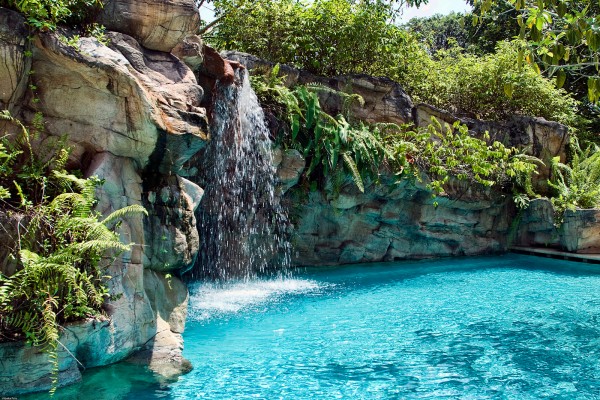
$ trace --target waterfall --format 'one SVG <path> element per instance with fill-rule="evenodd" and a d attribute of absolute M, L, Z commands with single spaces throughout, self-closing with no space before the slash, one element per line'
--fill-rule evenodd
<path fill-rule="evenodd" d="M 288 271 L 290 263 L 290 245 L 286 238 L 288 220 L 275 193 L 275 169 L 273 165 L 272 146 L 262 109 L 249 83 L 248 73 L 244 70 L 238 70 L 234 84 L 228 85 L 218 84 L 214 94 L 211 129 L 211 142 L 207 149 L 204 176 L 205 194 L 200 207 L 199 226 L 201 245 L 196 271 L 201 276 L 219 280 L 236 279 L 250 279 L 260 274 L 277 271 L 282 274 Z"/>

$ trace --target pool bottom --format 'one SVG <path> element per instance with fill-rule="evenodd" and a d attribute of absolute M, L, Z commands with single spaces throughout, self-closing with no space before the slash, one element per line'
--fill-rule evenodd
<path fill-rule="evenodd" d="M 220 287 L 208 283 L 191 286 L 190 317 L 186 330 L 184 355 L 194 364 L 194 370 L 173 383 L 159 381 L 143 370 L 123 365 L 87 372 L 83 384 L 57 392 L 57 398 L 135 399 L 244 398 L 324 399 L 335 398 L 503 398 L 526 399 L 542 398 L 587 399 L 600 398 L 600 277 L 596 266 L 517 255 L 499 257 L 471 258 L 410 263 L 379 264 L 308 270 L 291 280 L 230 283 Z"/>

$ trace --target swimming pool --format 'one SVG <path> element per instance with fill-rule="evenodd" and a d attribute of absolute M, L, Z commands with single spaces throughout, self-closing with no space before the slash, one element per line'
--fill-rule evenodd
<path fill-rule="evenodd" d="M 87 372 L 83 384 L 57 391 L 58 398 L 186 399 L 191 398 L 231 399 L 251 398 L 274 399 L 502 398 L 524 399 L 545 398 L 581 399 L 600 398 L 600 267 L 521 255 L 351 266 L 305 270 L 286 280 L 266 280 L 217 286 L 207 282 L 191 286 L 190 315 L 185 334 L 185 356 L 194 364 L 194 370 L 174 383 L 160 382 L 141 370 L 121 365 Z"/>

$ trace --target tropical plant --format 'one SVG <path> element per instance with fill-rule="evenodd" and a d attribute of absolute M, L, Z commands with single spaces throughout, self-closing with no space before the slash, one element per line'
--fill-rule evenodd
<path fill-rule="evenodd" d="M 571 144 L 572 156 L 570 165 L 561 163 L 559 157 L 554 158 L 552 166 L 553 172 L 552 179 L 548 183 L 557 192 L 552 201 L 560 220 L 565 210 L 573 210 L 577 208 L 592 208 L 600 205 L 600 148 L 595 145 L 590 145 L 583 151 L 578 143 L 575 139 Z"/>
<path fill-rule="evenodd" d="M 0 189 L 3 199 L 0 204 L 3 213 L 14 213 L 20 215 L 20 228 L 14 242 L 12 257 L 18 262 L 17 272 L 9 276 L 0 274 L 0 330 L 6 338 L 8 333 L 15 333 L 32 345 L 39 346 L 48 353 L 52 365 L 54 389 L 58 375 L 58 350 L 61 325 L 67 322 L 98 315 L 108 295 L 105 270 L 111 259 L 121 252 L 129 250 L 132 244 L 123 244 L 114 229 L 122 218 L 134 214 L 147 213 L 143 207 L 134 205 L 116 211 L 104 218 L 92 209 L 95 203 L 95 188 L 103 182 L 95 177 L 84 179 L 68 173 L 63 169 L 69 152 L 64 146 L 56 148 L 42 159 L 32 150 L 30 130 L 4 111 L 0 117 L 17 125 L 20 129 L 19 135 L 12 142 L 6 137 L 0 149 Z"/>
<path fill-rule="evenodd" d="M 539 159 L 524 154 L 513 148 L 507 148 L 502 143 L 495 141 L 490 143 L 490 137 L 486 134 L 482 139 L 471 136 L 466 126 L 456 122 L 451 127 L 448 123 L 443 126 L 437 119 L 432 118 L 431 124 L 423 131 L 408 131 L 391 137 L 392 144 L 398 140 L 399 135 L 402 142 L 413 142 L 415 151 L 410 153 L 404 153 L 420 170 L 428 174 L 430 181 L 428 185 L 435 193 L 442 193 L 450 178 L 476 183 L 487 187 L 498 186 L 502 188 L 512 187 L 516 195 L 522 193 L 529 196 L 535 196 L 532 185 L 531 176 L 537 172 L 537 165 L 541 163 Z M 400 154 L 394 155 L 397 160 L 407 148 L 400 147 Z"/>
<path fill-rule="evenodd" d="M 54 30 L 58 24 L 64 23 L 75 24 L 83 22 L 93 10 L 102 7 L 104 0 L 0 0 L 0 6 L 12 8 L 24 14 L 27 18 L 30 25 L 41 30 Z"/>
<path fill-rule="evenodd" d="M 569 80 L 571 85 L 578 85 L 577 81 L 587 83 L 587 94 L 590 102 L 597 103 L 600 99 L 600 79 L 598 75 L 600 50 L 600 2 L 592 0 L 508 0 L 518 15 L 516 22 L 520 28 L 520 37 L 528 40 L 528 52 L 523 51 L 518 54 L 520 60 L 525 59 L 535 67 L 539 69 L 538 64 L 544 67 L 548 75 L 556 76 L 557 86 L 562 87 Z M 473 0 L 474 4 L 480 7 L 480 13 L 473 17 L 476 25 L 489 12 L 495 4 L 505 0 Z"/>
<path fill-rule="evenodd" d="M 429 175 L 429 189 L 440 195 L 451 177 L 488 186 L 513 187 L 517 193 L 534 196 L 530 176 L 536 172 L 538 160 L 508 148 L 498 142 L 488 143 L 489 137 L 479 139 L 471 136 L 466 126 L 458 124 L 443 127 L 435 118 L 427 129 L 414 129 L 410 126 L 399 126 L 395 124 L 365 124 L 361 122 L 351 123 L 349 112 L 333 117 L 321 110 L 318 94 L 325 92 L 339 96 L 347 103 L 361 99 L 318 85 L 300 86 L 293 90 L 283 86 L 283 78 L 277 76 L 279 70 L 277 66 L 265 77 L 254 77 L 252 81 L 259 96 L 267 108 L 277 111 L 280 119 L 289 121 L 289 128 L 280 132 L 279 142 L 285 146 L 293 147 L 303 152 L 309 164 L 304 174 L 305 178 L 326 177 L 333 183 L 334 192 L 344 180 L 344 176 L 350 175 L 359 190 L 364 192 L 364 178 L 377 182 L 384 168 L 400 177 L 420 177 L 420 171 Z"/>

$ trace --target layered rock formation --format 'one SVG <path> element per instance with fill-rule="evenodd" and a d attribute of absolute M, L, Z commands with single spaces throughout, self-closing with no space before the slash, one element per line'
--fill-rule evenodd
<path fill-rule="evenodd" d="M 450 256 L 459 256 L 498 253 L 506 249 L 508 232 L 513 211 L 509 201 L 499 193 L 486 193 L 484 189 L 469 191 L 469 187 L 457 182 L 453 188 L 448 187 L 449 196 L 434 198 L 424 183 L 403 180 L 397 184 L 388 178 L 386 184 L 369 187 L 361 194 L 352 182 L 347 182 L 336 196 L 328 192 L 310 192 L 305 203 L 296 204 L 292 215 L 297 215 L 293 243 L 295 263 L 303 265 L 329 265 L 353 263 L 403 260 Z"/>
<path fill-rule="evenodd" d="M 110 28 L 108 45 L 91 38 L 82 38 L 72 48 L 55 33 L 39 34 L 29 43 L 22 16 L 0 7 L 0 51 L 5 61 L 0 68 L 0 107 L 9 109 L 25 122 L 38 112 L 43 115 L 45 134 L 49 136 L 67 135 L 69 144 L 73 149 L 69 162 L 89 176 L 96 175 L 106 182 L 98 191 L 98 210 L 104 214 L 131 204 L 145 205 L 150 214 L 148 218 L 130 217 L 120 226 L 120 234 L 125 242 L 137 244 L 112 264 L 106 273 L 112 277 L 108 284 L 114 298 L 107 304 L 108 313 L 106 320 L 91 320 L 67 326 L 61 337 L 59 386 L 80 380 L 79 366 L 87 368 L 118 362 L 139 351 L 134 361 L 145 363 L 157 372 L 170 376 L 189 370 L 190 366 L 181 356 L 183 331 L 187 305 L 187 288 L 178 278 L 165 275 L 188 267 L 193 264 L 199 245 L 194 212 L 203 193 L 201 188 L 177 175 L 184 163 L 207 143 L 209 130 L 206 110 L 200 106 L 204 93 L 190 67 L 168 52 L 196 29 L 199 14 L 192 1 L 114 1 L 107 4 L 102 17 Z M 50 388 L 50 367 L 45 353 L 20 343 L 0 344 L 0 395 L 13 395 Z M 11 263 L 3 262 L 2 273 L 11 273 Z M 34 86 L 33 91 L 26 92 L 27 82 Z M 14 218 L 4 226 L 14 227 Z"/>

